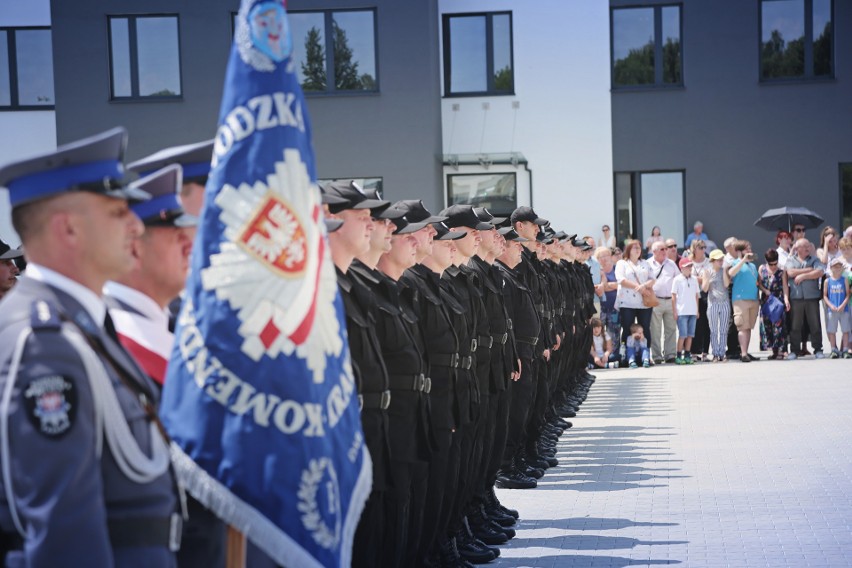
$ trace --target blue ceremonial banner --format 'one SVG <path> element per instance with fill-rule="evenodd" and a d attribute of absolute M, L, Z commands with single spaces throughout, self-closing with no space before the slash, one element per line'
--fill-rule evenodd
<path fill-rule="evenodd" d="M 171 437 L 177 471 L 190 493 L 283 566 L 349 566 L 355 528 L 371 487 L 371 463 L 363 439 L 345 329 L 343 309 L 327 244 L 307 114 L 291 54 L 292 42 L 282 1 L 243 0 L 236 22 L 235 39 L 230 56 L 205 201 L 191 262 L 191 274 L 178 321 L 161 404 L 161 416 Z"/>

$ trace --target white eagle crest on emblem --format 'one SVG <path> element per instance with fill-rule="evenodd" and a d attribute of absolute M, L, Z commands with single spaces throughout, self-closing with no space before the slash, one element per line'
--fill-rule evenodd
<path fill-rule="evenodd" d="M 334 304 L 337 288 L 336 274 L 325 243 L 318 188 L 312 183 L 298 150 L 288 149 L 283 152 L 283 161 L 275 162 L 275 171 L 252 185 L 243 182 L 236 188 L 226 183 L 214 201 L 222 210 L 219 218 L 226 227 L 219 253 L 211 255 L 210 266 L 202 271 L 201 280 L 205 290 L 214 291 L 219 301 L 228 301 L 241 322 L 238 332 L 243 338 L 242 352 L 256 362 L 265 354 L 272 358 L 294 354 L 305 361 L 317 383 L 323 382 L 327 357 L 340 355 L 343 345 Z"/>

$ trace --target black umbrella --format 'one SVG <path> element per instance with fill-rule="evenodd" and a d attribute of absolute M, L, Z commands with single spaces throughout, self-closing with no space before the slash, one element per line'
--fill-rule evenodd
<path fill-rule="evenodd" d="M 818 214 L 804 207 L 781 207 L 767 210 L 753 225 L 771 231 L 782 230 L 791 231 L 794 225 L 802 225 L 807 229 L 815 228 L 823 223 L 824 219 Z"/>

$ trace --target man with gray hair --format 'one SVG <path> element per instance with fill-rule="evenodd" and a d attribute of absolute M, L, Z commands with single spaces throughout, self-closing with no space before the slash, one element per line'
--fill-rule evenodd
<path fill-rule="evenodd" d="M 685 248 L 689 248 L 693 240 L 698 239 L 706 241 L 710 240 L 708 236 L 703 232 L 703 222 L 699 220 L 694 223 L 693 232 L 687 236 L 684 245 Z"/>
<path fill-rule="evenodd" d="M 787 280 L 788 284 L 785 288 L 785 298 L 789 301 L 791 317 L 790 343 L 791 347 L 788 359 L 796 359 L 798 353 L 803 352 L 807 338 L 803 337 L 803 324 L 806 319 L 810 330 L 810 338 L 815 358 L 820 359 L 824 358 L 822 351 L 822 330 L 819 303 L 820 299 L 819 280 L 823 276 L 825 268 L 819 260 L 813 255 L 813 246 L 807 239 L 801 238 L 794 245 L 796 254 L 790 256 L 786 264 Z"/>
<path fill-rule="evenodd" d="M 653 276 L 656 280 L 653 290 L 660 303 L 653 308 L 650 329 L 650 337 L 652 358 L 655 363 L 668 362 L 674 362 L 676 354 L 676 332 L 677 328 L 671 300 L 672 283 L 674 278 L 680 273 L 676 263 L 667 254 L 667 243 L 657 241 L 652 246 L 652 258 L 648 260 Z M 661 347 L 661 334 L 665 336 Z"/>

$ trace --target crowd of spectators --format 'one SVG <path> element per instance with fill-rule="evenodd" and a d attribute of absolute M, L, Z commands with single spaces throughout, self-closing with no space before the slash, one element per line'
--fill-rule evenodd
<path fill-rule="evenodd" d="M 748 352 L 753 331 L 759 330 L 761 351 L 769 352 L 768 359 L 796 359 L 807 355 L 816 358 L 852 358 L 850 288 L 852 284 L 852 226 L 842 234 L 829 225 L 820 230 L 817 247 L 805 237 L 806 227 L 799 223 L 774 235 L 774 246 L 762 253 L 762 261 L 750 242 L 732 237 L 725 239 L 721 249 L 706 235 L 702 221 L 696 221 L 682 248 L 656 225 L 644 245 L 638 240 L 625 240 L 623 251 L 617 247 L 608 225 L 603 225 L 600 240 L 590 264 L 595 282 L 597 316 L 593 322 L 595 340 L 589 357 L 590 367 L 643 366 L 666 363 L 722 362 L 734 359 L 747 363 L 759 358 Z M 823 350 L 823 330 L 830 344 Z M 594 247 L 594 238 L 585 238 Z"/>

